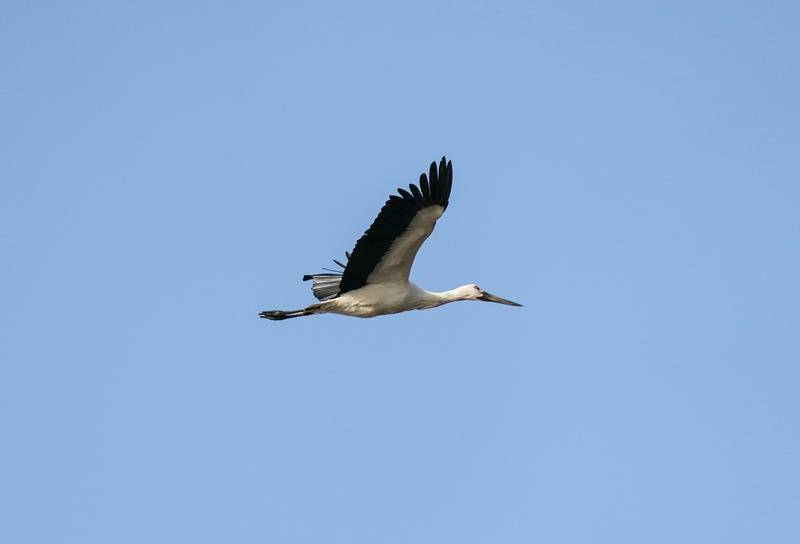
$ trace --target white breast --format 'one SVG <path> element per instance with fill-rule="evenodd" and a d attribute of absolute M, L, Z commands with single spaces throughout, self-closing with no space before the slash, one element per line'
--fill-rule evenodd
<path fill-rule="evenodd" d="M 401 312 L 414 309 L 420 309 L 431 306 L 426 304 L 426 292 L 412 283 L 391 282 L 391 283 L 368 284 L 361 288 L 346 293 L 321 305 L 321 309 L 326 312 L 359 317 L 370 317 Z"/>

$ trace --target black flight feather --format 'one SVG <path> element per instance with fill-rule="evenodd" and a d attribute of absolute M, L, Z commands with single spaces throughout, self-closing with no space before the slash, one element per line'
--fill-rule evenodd
<path fill-rule="evenodd" d="M 450 191 L 452 186 L 452 165 L 443 157 L 437 168 L 436 162 L 431 163 L 429 170 L 430 180 L 424 172 L 419 179 L 419 186 L 409 184 L 410 193 L 402 189 L 398 189 L 399 196 L 391 194 L 370 227 L 357 242 L 352 254 L 346 253 L 348 261 L 339 284 L 339 295 L 366 285 L 369 276 L 391 246 L 395 239 L 403 234 L 419 211 L 430 206 L 438 205 L 445 209 L 449 202 Z"/>
<path fill-rule="evenodd" d="M 414 202 L 415 200 L 413 196 L 407 191 L 401 188 L 398 188 L 397 190 L 399 194 L 403 196 L 403 198 L 409 201 Z"/>
<path fill-rule="evenodd" d="M 420 177 L 419 183 L 425 201 L 430 203 L 431 199 L 431 195 L 427 177 L 423 172 Z"/>
<path fill-rule="evenodd" d="M 414 197 L 417 202 L 423 202 L 424 200 L 423 196 L 419 189 L 416 185 L 412 184 L 409 184 L 409 187 Z"/>

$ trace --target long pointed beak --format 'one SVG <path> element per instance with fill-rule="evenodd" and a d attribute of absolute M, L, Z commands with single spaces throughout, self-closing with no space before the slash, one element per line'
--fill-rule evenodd
<path fill-rule="evenodd" d="M 521 307 L 522 305 L 518 303 L 502 298 L 484 291 L 481 296 L 478 300 L 492 302 L 507 305 Z"/>

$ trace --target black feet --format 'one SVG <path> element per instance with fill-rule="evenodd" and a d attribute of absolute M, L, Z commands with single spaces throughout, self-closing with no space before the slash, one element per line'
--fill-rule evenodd
<path fill-rule="evenodd" d="M 268 319 L 273 320 L 281 320 L 286 319 L 289 317 L 287 312 L 282 311 L 278 310 L 274 310 L 270 311 L 263 311 L 259 313 L 259 317 Z"/>

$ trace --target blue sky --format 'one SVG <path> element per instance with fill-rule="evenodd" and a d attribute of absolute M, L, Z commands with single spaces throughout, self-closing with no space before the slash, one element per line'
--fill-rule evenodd
<path fill-rule="evenodd" d="M 290 543 L 793 542 L 800 540 L 800 405 L 798 164 L 800 11 L 794 2 L 595 2 L 209 3 L 4 2 L 0 11 L 0 238 L 2 242 L 0 376 L 0 541 L 17 543 L 266 542 Z M 443 153 L 454 161 L 451 206 L 420 254 L 411 275 L 420 286 L 439 291 L 472 282 L 525 305 L 523 309 L 469 302 L 367 321 L 326 315 L 275 323 L 255 317 L 263 309 L 300 307 L 313 301 L 301 274 L 315 272 L 351 248 L 394 187 L 406 185 Z"/>

